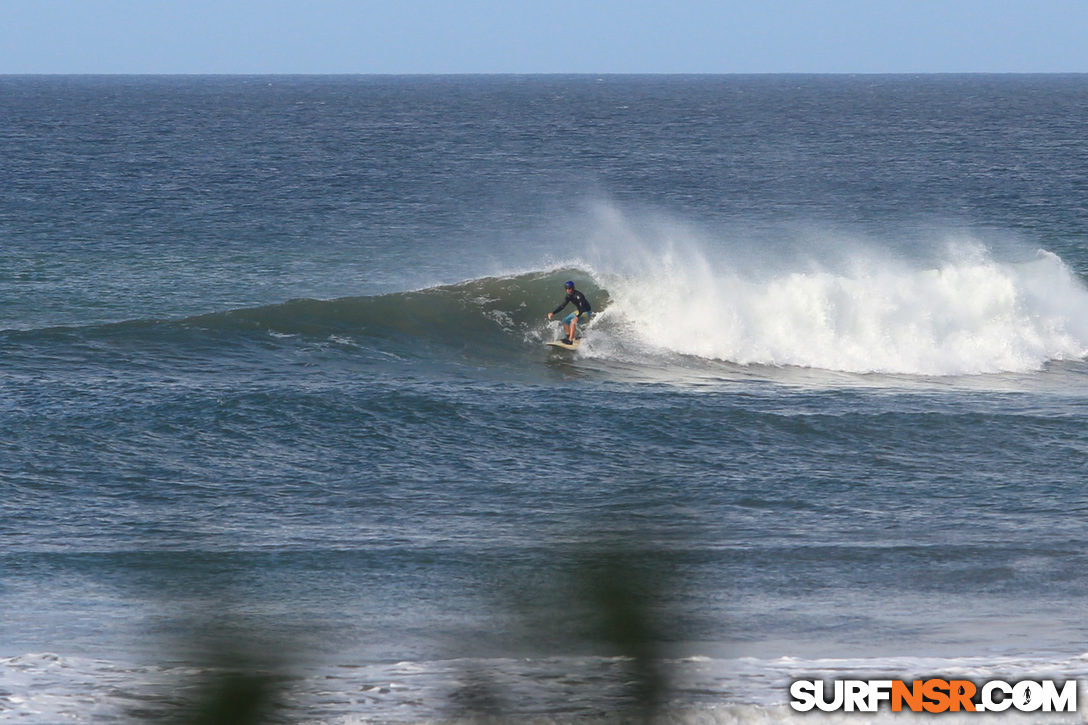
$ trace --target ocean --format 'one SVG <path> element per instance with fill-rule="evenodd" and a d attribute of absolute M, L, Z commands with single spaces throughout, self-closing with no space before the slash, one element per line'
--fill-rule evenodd
<path fill-rule="evenodd" d="M 752 76 L 0 77 L 0 721 L 33 723 L 195 722 L 214 699 L 260 703 L 262 722 L 321 723 L 472 721 L 761 723 L 816 719 L 787 706 L 795 678 L 1088 679 L 1088 75 Z M 596 313 L 576 353 L 551 349 L 567 279 L 587 295 Z M 987 715 L 999 721 L 1083 722 L 1088 695 L 1077 713 Z M 848 722 L 911 719 L 885 711 Z"/>

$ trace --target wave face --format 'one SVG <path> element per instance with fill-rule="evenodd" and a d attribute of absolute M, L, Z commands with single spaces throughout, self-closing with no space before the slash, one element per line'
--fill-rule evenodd
<path fill-rule="evenodd" d="M 547 339 L 548 321 L 545 316 L 564 300 L 564 281 L 573 278 L 598 309 L 608 305 L 609 295 L 582 270 L 559 269 L 504 277 L 489 277 L 414 291 L 366 297 L 353 297 L 330 300 L 299 299 L 279 304 L 192 317 L 180 322 L 183 327 L 222 331 L 265 331 L 273 334 L 327 337 L 341 335 L 360 338 L 423 344 L 443 343 L 511 350 L 521 349 L 528 343 Z"/>

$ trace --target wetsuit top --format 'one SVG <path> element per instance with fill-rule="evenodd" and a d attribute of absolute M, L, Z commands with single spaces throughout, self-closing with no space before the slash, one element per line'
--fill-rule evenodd
<path fill-rule="evenodd" d="M 575 289 L 568 293 L 563 303 L 553 311 L 553 315 L 558 313 L 569 304 L 573 302 L 577 309 L 579 314 L 591 313 L 591 307 L 589 302 L 583 293 Z"/>

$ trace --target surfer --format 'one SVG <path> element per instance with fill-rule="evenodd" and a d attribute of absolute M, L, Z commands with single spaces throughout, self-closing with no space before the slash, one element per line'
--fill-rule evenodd
<path fill-rule="evenodd" d="M 589 302 L 583 293 L 575 289 L 574 281 L 566 281 L 565 286 L 566 297 L 562 304 L 548 314 L 549 321 L 570 303 L 575 305 L 576 310 L 563 318 L 562 322 L 567 334 L 566 340 L 559 341 L 569 345 L 574 343 L 578 320 L 588 322 L 593 313 Z"/>

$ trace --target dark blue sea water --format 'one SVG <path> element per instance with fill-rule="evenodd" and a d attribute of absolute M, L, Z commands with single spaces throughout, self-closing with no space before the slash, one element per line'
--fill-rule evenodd
<path fill-rule="evenodd" d="M 1088 286 L 1088 76 L 455 77 L 0 77 L 0 718 L 40 723 L 162 721 L 199 680 L 236 666 L 276 674 L 279 722 L 410 722 L 487 714 L 572 720 L 628 714 L 650 662 L 670 713 L 702 722 L 763 722 L 782 717 L 791 676 L 852 674 L 1088 677 Z M 573 279 L 598 311 L 575 354 L 545 347 L 560 330 L 546 319 Z M 616 635 L 610 617 L 639 622 L 632 637 Z"/>

